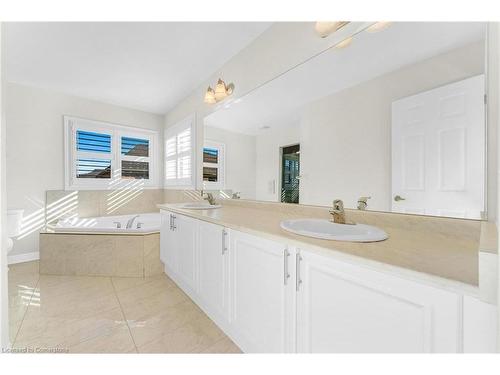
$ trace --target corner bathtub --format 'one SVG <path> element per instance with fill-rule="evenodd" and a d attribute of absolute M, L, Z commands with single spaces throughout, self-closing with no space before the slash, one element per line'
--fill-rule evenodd
<path fill-rule="evenodd" d="M 164 267 L 160 259 L 160 213 L 145 213 L 143 214 L 85 218 L 77 218 L 61 220 L 51 227 L 52 231 L 40 232 L 40 274 L 61 275 L 135 277 L 144 278 L 163 274 Z M 136 216 L 133 226 L 127 230 L 126 225 L 129 220 Z"/>
<path fill-rule="evenodd" d="M 154 233 L 160 231 L 160 213 L 142 213 L 144 214 L 129 215 L 111 216 L 87 218 L 75 218 L 59 220 L 53 228 L 56 233 L 101 233 L 134 234 Z M 128 221 L 135 216 L 132 227 L 128 229 L 126 227 Z"/>

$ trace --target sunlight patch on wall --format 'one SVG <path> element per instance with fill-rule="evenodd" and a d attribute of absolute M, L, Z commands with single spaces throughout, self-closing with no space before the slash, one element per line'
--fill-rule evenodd
<path fill-rule="evenodd" d="M 109 193 L 108 194 L 106 202 L 106 214 L 110 214 L 114 212 L 125 205 L 129 203 L 138 197 L 143 193 L 144 189 L 144 181 L 140 179 L 127 182 L 123 185 L 118 190 L 114 190 Z"/>
<path fill-rule="evenodd" d="M 61 198 L 27 215 L 23 216 L 20 233 L 16 238 L 19 240 L 39 231 L 45 227 L 46 223 L 50 223 L 63 217 L 66 218 L 77 216 L 78 200 L 78 191 L 73 191 Z M 41 206 L 43 203 L 39 203 Z"/>

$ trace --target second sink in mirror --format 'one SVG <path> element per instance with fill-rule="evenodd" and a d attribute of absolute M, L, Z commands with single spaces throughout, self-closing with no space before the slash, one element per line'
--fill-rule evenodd
<path fill-rule="evenodd" d="M 180 203 L 176 205 L 177 207 L 185 209 L 203 210 L 208 209 L 217 209 L 222 207 L 223 206 L 219 204 L 211 205 L 207 202 L 187 202 L 185 203 Z"/>

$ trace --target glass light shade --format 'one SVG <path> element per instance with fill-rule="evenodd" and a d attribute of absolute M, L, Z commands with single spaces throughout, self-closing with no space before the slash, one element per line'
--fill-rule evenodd
<path fill-rule="evenodd" d="M 348 47 L 352 42 L 353 41 L 353 37 L 348 37 L 350 38 L 347 38 L 335 45 L 335 48 L 340 49 Z"/>
<path fill-rule="evenodd" d="M 377 22 L 367 28 L 366 31 L 372 33 L 378 32 L 383 30 L 387 28 L 391 25 L 391 22 Z"/>
<path fill-rule="evenodd" d="M 212 104 L 216 103 L 216 98 L 214 90 L 209 86 L 206 92 L 204 100 L 205 103 Z"/>
<path fill-rule="evenodd" d="M 316 22 L 315 29 L 316 33 L 321 37 L 324 38 L 328 36 L 334 32 L 338 29 L 342 22 L 340 21 L 335 21 L 333 22 Z"/>
<path fill-rule="evenodd" d="M 225 83 L 223 80 L 219 79 L 215 89 L 215 98 L 218 102 L 219 101 L 223 99 L 227 96 L 227 88 Z"/>

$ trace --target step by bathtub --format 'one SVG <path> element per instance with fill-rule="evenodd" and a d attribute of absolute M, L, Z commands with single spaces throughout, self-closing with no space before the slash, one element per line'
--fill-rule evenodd
<path fill-rule="evenodd" d="M 162 274 L 164 269 L 159 256 L 159 214 L 145 214 L 66 220 L 62 220 L 55 224 L 50 232 L 40 233 L 40 274 L 133 277 L 149 277 Z M 135 217 L 129 229 L 126 224 Z"/>

